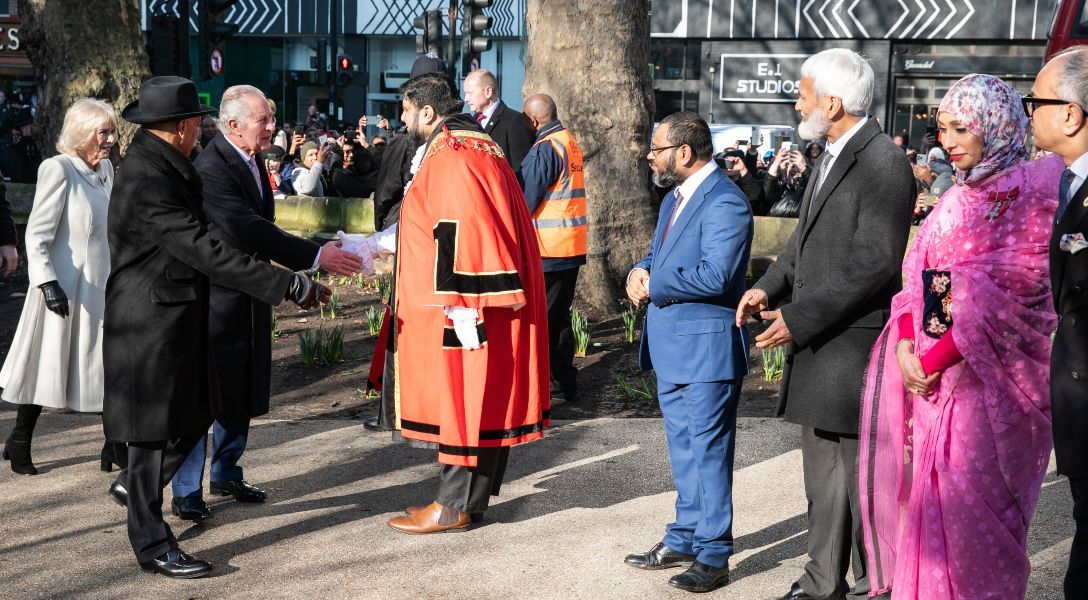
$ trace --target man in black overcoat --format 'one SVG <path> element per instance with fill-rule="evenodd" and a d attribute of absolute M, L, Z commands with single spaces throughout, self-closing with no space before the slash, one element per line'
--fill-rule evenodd
<path fill-rule="evenodd" d="M 891 299 L 901 288 L 901 264 L 907 243 L 916 187 L 909 161 L 867 113 L 874 89 L 873 70 L 865 59 L 849 49 L 831 49 L 812 56 L 803 63 L 797 109 L 803 116 L 797 132 L 805 139 L 827 138 L 828 145 L 808 182 L 796 228 L 778 258 L 738 305 L 737 324 L 758 311 L 772 325 L 755 340 L 760 348 L 788 345 L 787 363 L 780 393 L 779 415 L 802 426 L 802 456 L 808 510 L 808 564 L 783 599 L 866 598 L 870 589 L 864 555 L 856 471 L 859 415 L 864 378 L 871 350 L 889 316 Z M 848 590 L 846 574 L 852 568 L 856 585 Z"/>
<path fill-rule="evenodd" d="M 209 283 L 230 286 L 274 305 L 286 298 L 309 308 L 328 296 L 328 290 L 303 275 L 272 267 L 212 239 L 208 234 L 200 178 L 187 157 L 200 134 L 199 117 L 214 110 L 199 103 L 194 83 L 179 77 L 155 77 L 142 84 L 138 100 L 125 108 L 121 117 L 142 127 L 136 133 L 116 176 L 107 220 L 112 271 L 106 285 L 103 351 L 105 397 L 104 426 L 107 440 L 128 443 L 128 465 L 109 488 L 109 496 L 128 509 L 128 535 L 141 568 L 171 577 L 190 578 L 207 575 L 212 565 L 179 551 L 177 541 L 162 517 L 162 490 L 211 422 L 215 370 L 209 354 Z"/>
<path fill-rule="evenodd" d="M 489 70 L 480 69 L 468 73 L 463 84 L 464 98 L 484 132 L 499 144 L 516 174 L 520 173 L 521 164 L 535 140 L 524 115 L 508 106 L 499 98 L 497 79 Z"/>
<path fill-rule="evenodd" d="M 193 163 L 202 182 L 205 213 L 211 238 L 267 264 L 270 260 L 295 271 L 318 267 L 348 277 L 362 268 L 358 257 L 339 249 L 338 242 L 329 242 L 324 246 L 284 232 L 274 224 L 274 202 L 269 178 L 260 154 L 270 148 L 275 128 L 274 116 L 263 93 L 253 86 L 234 86 L 224 91 L 217 123 L 223 132 L 214 136 Z M 238 462 L 246 447 L 250 420 L 269 411 L 271 368 L 272 305 L 263 300 L 233 288 L 213 283 L 210 287 L 210 342 L 218 379 L 217 405 L 213 407 L 213 438 L 209 492 L 245 502 L 262 502 L 266 492 L 246 482 Z M 207 444 L 207 435 L 201 438 L 173 478 L 172 512 L 182 519 L 198 521 L 212 516 L 201 495 Z"/>
<path fill-rule="evenodd" d="M 1088 238 L 1088 119 L 1088 47 L 1076 47 L 1052 58 L 1038 74 L 1029 97 L 1024 99 L 1025 108 L 1031 120 L 1035 145 L 1061 156 L 1067 165 L 1056 193 L 1059 203 L 1050 244 L 1050 259 L 1053 300 L 1058 319 L 1051 359 L 1051 396 L 1054 445 L 1058 473 L 1068 476 L 1074 502 L 1073 515 L 1076 524 L 1064 586 L 1066 599 L 1084 598 L 1088 591 L 1088 283 L 1088 252 L 1082 251 L 1076 240 Z"/>

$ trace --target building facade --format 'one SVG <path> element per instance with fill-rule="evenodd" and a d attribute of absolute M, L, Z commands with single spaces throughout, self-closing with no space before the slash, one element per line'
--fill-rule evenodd
<path fill-rule="evenodd" d="M 239 25 L 239 31 L 224 42 L 224 75 L 196 82 L 212 104 L 216 106 L 225 87 L 244 83 L 257 86 L 278 104 L 279 118 L 292 122 L 303 120 L 310 104 L 326 114 L 329 103 L 329 84 L 319 82 L 312 64 L 318 40 L 328 41 L 334 25 L 338 35 L 338 46 L 332 57 L 348 54 L 356 65 L 352 83 L 339 91 L 344 102 L 335 119 L 351 123 L 363 115 L 382 116 L 395 120 L 400 115 L 398 87 L 407 77 L 416 56 L 414 18 L 433 8 L 445 13 L 449 0 L 246 0 L 231 7 L 225 14 L 225 22 Z M 500 98 L 517 109 L 522 104 L 521 89 L 524 79 L 524 26 L 525 0 L 498 0 L 484 12 L 492 17 L 495 25 L 486 33 L 495 41 L 491 50 L 481 55 L 481 66 L 495 72 L 500 82 Z M 176 14 L 176 0 L 144 0 L 144 28 L 147 32 L 152 14 Z M 210 59 L 198 55 L 196 1 L 191 1 L 190 27 L 193 33 L 190 54 L 195 77 L 198 62 Z M 336 76 L 335 64 L 328 64 L 331 78 Z M 448 37 L 449 25 L 446 19 L 443 32 Z"/>
<path fill-rule="evenodd" d="M 696 110 L 712 124 L 797 124 L 798 117 L 794 108 L 801 65 L 808 56 L 830 47 L 852 48 L 870 59 L 876 76 L 876 91 L 871 110 L 889 133 L 907 136 L 916 147 L 927 131 L 933 131 L 936 107 L 952 83 L 970 73 L 987 73 L 1001 77 L 1025 94 L 1042 64 L 1047 36 L 1059 0 L 675 0 L 654 2 L 651 20 L 651 60 L 658 115 L 684 110 Z"/>
<path fill-rule="evenodd" d="M 876 77 L 876 91 L 871 110 L 888 131 L 918 141 L 932 128 L 936 107 L 951 84 L 966 74 L 982 72 L 1000 76 L 1025 94 L 1042 63 L 1048 31 L 1059 0 L 653 0 L 651 15 L 651 71 L 659 116 L 680 110 L 695 110 L 713 124 L 796 124 L 794 107 L 801 63 L 809 56 L 829 47 L 848 47 L 870 58 Z M 318 83 L 311 62 L 318 39 L 327 40 L 334 22 L 341 35 L 336 54 L 350 54 L 357 68 L 353 83 L 342 90 L 343 120 L 353 121 L 362 115 L 399 116 L 397 88 L 409 71 L 415 55 L 413 19 L 428 9 L 446 10 L 449 0 L 246 0 L 229 9 L 225 21 L 238 24 L 241 31 L 226 41 L 225 75 L 197 83 L 214 104 L 227 86 L 248 82 L 265 90 L 280 106 L 280 117 L 293 122 L 302 119 L 311 103 L 323 110 L 328 105 L 329 85 Z M 526 0 L 498 0 L 486 11 L 494 20 L 492 50 L 482 55 L 482 66 L 498 74 L 501 96 L 509 105 L 520 108 L 524 69 Z M 174 11 L 175 0 L 145 0 L 145 30 L 151 14 Z M 194 37 L 191 58 L 194 67 L 200 59 Z M 197 19 L 194 11 L 189 20 L 195 33 Z M 0 74 L 6 57 L 0 46 Z"/>

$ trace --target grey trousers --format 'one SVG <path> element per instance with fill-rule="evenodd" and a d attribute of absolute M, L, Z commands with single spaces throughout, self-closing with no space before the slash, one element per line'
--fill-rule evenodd
<path fill-rule="evenodd" d="M 841 598 L 847 591 L 849 598 L 865 599 L 870 589 L 864 552 L 857 474 L 858 436 L 834 433 L 803 426 L 802 443 L 803 472 L 808 506 L 808 551 L 809 559 L 799 583 L 803 590 L 815 598 Z M 852 569 L 855 581 L 854 589 L 849 589 L 846 579 L 848 569 Z"/>
<path fill-rule="evenodd" d="M 509 447 L 479 449 L 477 467 L 468 467 L 443 465 L 440 475 L 437 501 L 445 507 L 468 513 L 483 513 L 488 507 L 490 496 L 497 496 L 504 476 L 509 454 Z"/>

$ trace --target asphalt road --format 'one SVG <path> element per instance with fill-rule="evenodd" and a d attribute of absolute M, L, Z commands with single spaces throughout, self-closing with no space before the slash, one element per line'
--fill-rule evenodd
<path fill-rule="evenodd" d="M 104 495 L 111 478 L 97 469 L 102 429 L 96 416 L 44 414 L 33 452 L 41 473 L 38 477 L 17 476 L 2 465 L 0 480 L 0 598 L 66 597 L 109 598 L 217 598 L 241 596 L 268 598 L 478 599 L 561 598 L 612 599 L 683 598 L 689 595 L 665 584 L 676 571 L 642 572 L 623 565 L 626 553 L 646 550 L 659 541 L 674 499 L 660 419 L 605 419 L 560 423 L 543 441 L 515 448 L 503 493 L 492 506 L 483 525 L 466 532 L 413 537 L 389 529 L 384 522 L 407 506 L 432 501 L 437 481 L 433 455 L 363 430 L 358 420 L 255 421 L 244 462 L 247 479 L 269 491 L 270 500 L 258 506 L 213 499 L 214 519 L 197 527 L 167 516 L 185 551 L 215 563 L 215 572 L 204 580 L 176 581 L 140 572 L 127 543 L 124 512 Z M 707 597 L 752 600 L 784 594 L 805 563 L 806 525 L 797 427 L 773 419 L 743 418 L 739 423 L 734 496 L 736 553 L 731 562 L 732 584 Z M 1058 599 L 1073 527 L 1068 485 L 1051 467 L 1032 527 L 1029 546 L 1033 567 L 1028 599 Z M 0 433 L 10 430 L 14 411 L 0 411 Z"/>

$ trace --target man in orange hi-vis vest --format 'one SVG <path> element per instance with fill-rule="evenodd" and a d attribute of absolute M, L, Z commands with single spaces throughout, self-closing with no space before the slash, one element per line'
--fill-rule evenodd
<path fill-rule="evenodd" d="M 532 214 L 543 264 L 549 327 L 549 345 L 552 406 L 577 400 L 577 369 L 573 366 L 574 342 L 569 313 L 574 294 L 579 269 L 586 261 L 587 231 L 587 216 L 582 154 L 574 138 L 558 119 L 555 101 L 546 94 L 537 94 L 527 99 L 522 107 L 528 124 L 535 132 L 536 141 L 521 164 L 520 178 L 529 210 Z"/>
<path fill-rule="evenodd" d="M 397 225 L 364 239 L 346 235 L 345 247 L 358 249 L 366 271 L 371 271 L 373 257 L 395 255 L 391 316 L 393 368 L 384 372 L 383 391 L 392 386 L 396 430 L 414 445 L 434 448 L 442 467 L 434 503 L 410 507 L 387 524 L 405 533 L 429 533 L 466 528 L 482 519 L 491 495 L 498 495 L 511 446 L 539 439 L 549 422 L 547 336 L 544 285 L 532 222 L 515 175 L 499 145 L 482 131 L 472 115 L 456 114 L 462 104 L 445 73 L 427 73 L 402 85 L 402 120 L 421 145 L 416 154 Z"/>

